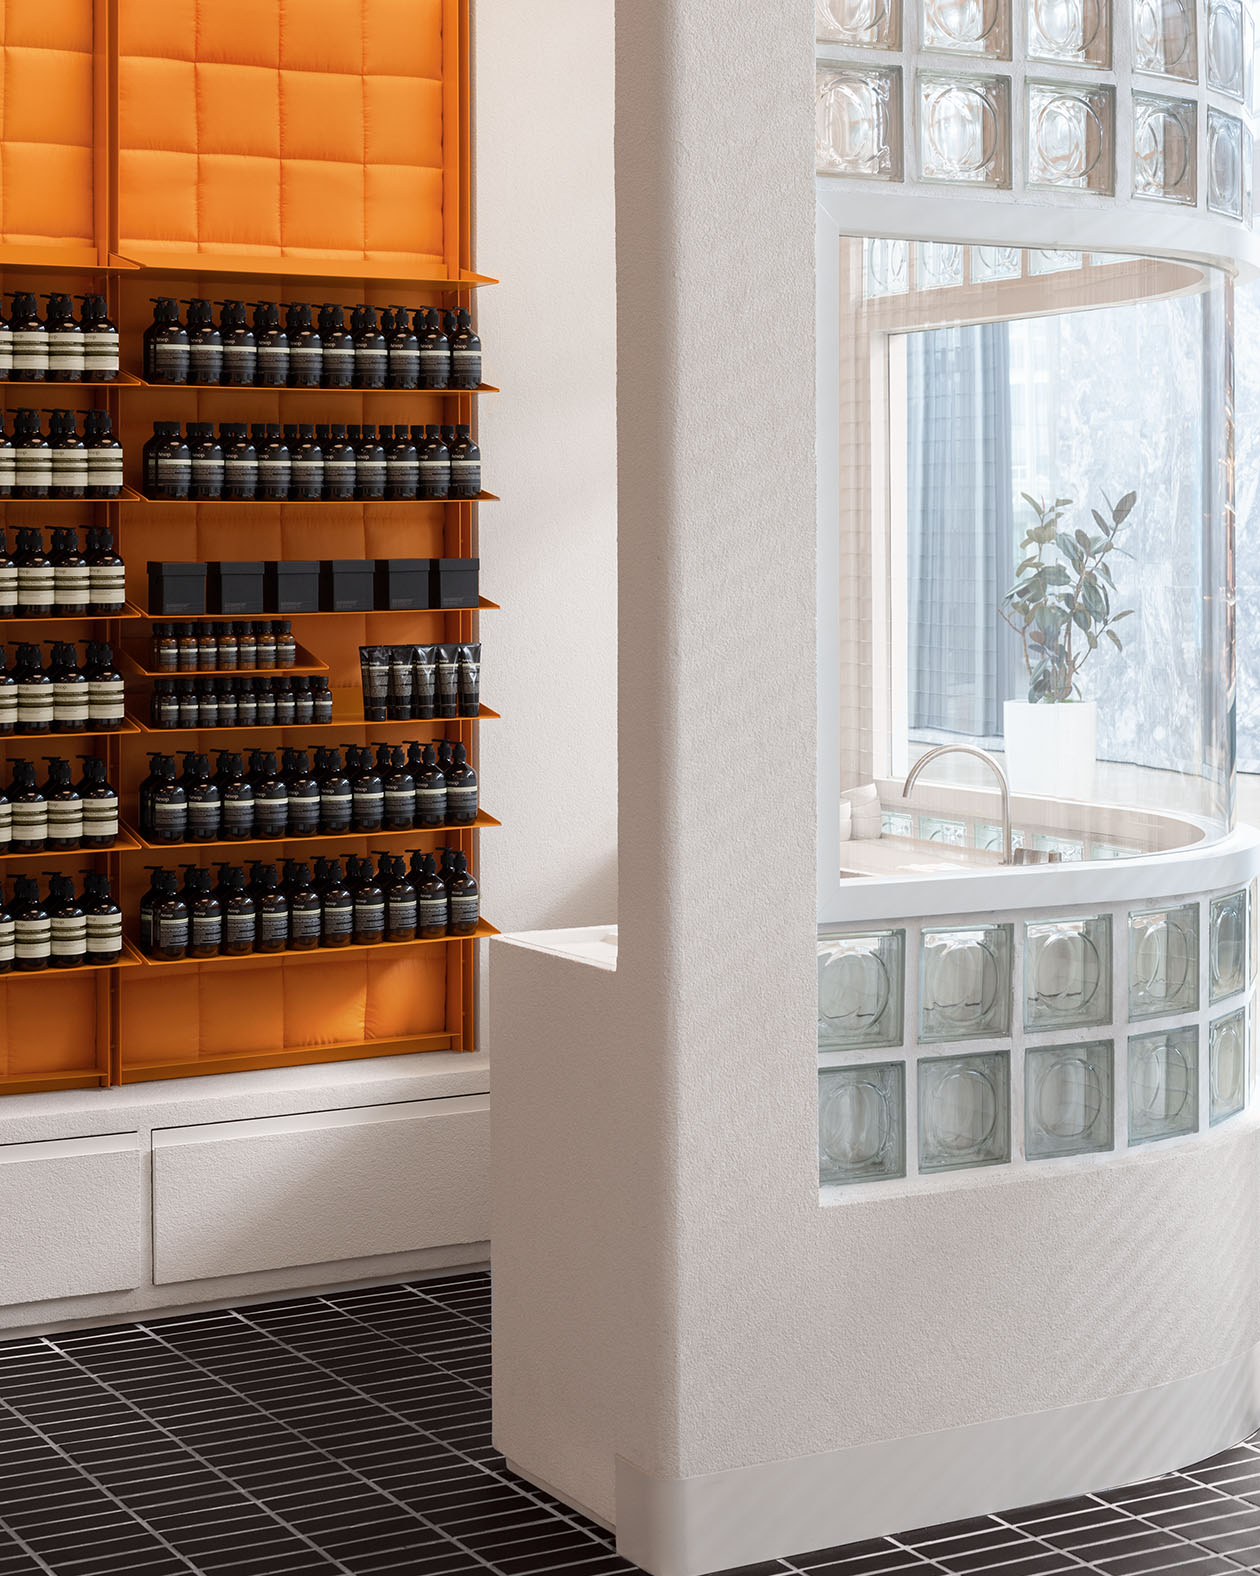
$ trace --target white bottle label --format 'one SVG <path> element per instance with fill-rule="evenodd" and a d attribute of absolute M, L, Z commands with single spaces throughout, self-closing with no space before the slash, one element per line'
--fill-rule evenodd
<path fill-rule="evenodd" d="M 90 716 L 93 721 L 104 722 L 122 722 L 124 715 L 124 685 L 121 679 L 94 680 L 88 682 Z"/>
<path fill-rule="evenodd" d="M 194 914 L 192 918 L 192 942 L 199 947 L 222 944 L 222 915 L 202 915 Z"/>
<path fill-rule="evenodd" d="M 119 351 L 119 336 L 116 330 L 99 328 L 84 331 L 83 338 L 85 369 L 99 376 L 103 373 L 117 373 L 120 364 Z"/>
<path fill-rule="evenodd" d="M 291 345 L 289 351 L 289 363 L 291 369 L 308 374 L 318 369 L 322 364 L 322 346 Z"/>
<path fill-rule="evenodd" d="M 13 343 L 14 336 L 11 328 L 7 325 L 0 324 L 0 375 L 6 375 L 12 369 Z"/>
<path fill-rule="evenodd" d="M 51 684 L 27 684 L 19 683 L 17 687 L 18 691 L 18 722 L 25 724 L 52 723 L 54 719 L 53 688 Z"/>
<path fill-rule="evenodd" d="M 388 356 L 390 372 L 396 376 L 409 376 L 413 377 L 417 375 L 420 362 L 420 356 L 418 348 L 391 349 Z"/>
<path fill-rule="evenodd" d="M 62 332 L 49 336 L 49 369 L 55 382 L 57 372 L 83 372 L 85 363 L 83 336 L 81 332 Z"/>
<path fill-rule="evenodd" d="M 194 457 L 191 461 L 191 477 L 200 485 L 221 486 L 224 477 L 225 463 L 222 458 L 204 457 Z"/>
<path fill-rule="evenodd" d="M 152 807 L 153 824 L 155 828 L 167 832 L 184 830 L 187 824 L 187 806 L 185 802 L 159 800 Z"/>
<path fill-rule="evenodd" d="M 158 915 L 156 925 L 158 947 L 163 950 L 177 950 L 187 947 L 189 926 L 187 917 Z"/>
<path fill-rule="evenodd" d="M 385 346 L 353 346 L 353 354 L 356 360 L 361 359 L 369 365 L 379 366 L 384 364 L 387 352 Z"/>
<path fill-rule="evenodd" d="M 293 485 L 301 484 L 308 490 L 312 489 L 317 492 L 322 491 L 324 478 L 324 463 L 322 459 L 316 460 L 301 460 L 292 467 L 291 476 Z"/>
<path fill-rule="evenodd" d="M 87 950 L 94 954 L 122 954 L 122 914 L 91 915 L 87 915 Z"/>
<path fill-rule="evenodd" d="M 16 485 L 27 488 L 46 487 L 52 485 L 52 465 L 51 452 L 46 448 L 15 448 L 14 452 L 16 479 Z"/>
<path fill-rule="evenodd" d="M 87 450 L 87 470 L 88 484 L 94 487 L 121 487 L 123 483 L 123 455 L 121 449 L 105 448 Z"/>
<path fill-rule="evenodd" d="M 18 718 L 18 686 L 14 683 L 0 685 L 0 731 L 12 732 Z"/>
<path fill-rule="evenodd" d="M 18 601 L 18 572 L 15 565 L 0 565 L 0 613 L 10 612 L 16 608 Z"/>
<path fill-rule="evenodd" d="M 223 347 L 222 355 L 224 369 L 231 372 L 237 377 L 252 376 L 257 362 L 257 351 L 253 345 L 229 344 Z"/>
<path fill-rule="evenodd" d="M 396 487 L 408 486 L 413 487 L 417 485 L 419 473 L 419 461 L 409 460 L 388 460 L 387 465 L 387 474 L 390 485 Z"/>
<path fill-rule="evenodd" d="M 82 806 L 83 835 L 90 838 L 116 840 L 119 832 L 119 822 L 118 801 L 116 797 L 84 799 Z"/>
<path fill-rule="evenodd" d="M 90 598 L 93 603 L 109 604 L 122 602 L 125 598 L 125 566 L 121 564 L 115 565 L 89 565 Z"/>
<path fill-rule="evenodd" d="M 437 787 L 417 787 L 415 795 L 417 815 L 445 815 L 448 792 L 444 785 Z"/>
<path fill-rule="evenodd" d="M 15 948 L 16 928 L 13 921 L 6 916 L 0 920 L 0 961 L 12 964 L 15 957 Z"/>
<path fill-rule="evenodd" d="M 79 839 L 83 832 L 82 802 L 77 798 L 67 800 L 55 799 L 48 801 L 47 817 L 48 821 L 48 837 L 60 840 Z"/>
<path fill-rule="evenodd" d="M 6 847 L 11 840 L 12 828 L 12 808 L 8 801 L 4 800 L 0 807 L 0 849 Z"/>
<path fill-rule="evenodd" d="M 440 896 L 420 896 L 418 903 L 418 915 L 421 928 L 428 929 L 447 926 L 448 904 L 445 892 Z"/>
<path fill-rule="evenodd" d="M 256 915 L 252 912 L 245 913 L 228 913 L 225 918 L 225 929 L 226 939 L 230 942 L 248 942 L 252 944 L 256 935 Z"/>
<path fill-rule="evenodd" d="M 61 683 L 54 681 L 52 685 L 54 717 L 60 723 L 88 722 L 90 716 L 89 703 L 89 683 L 73 681 Z"/>
<path fill-rule="evenodd" d="M 318 907 L 293 909 L 290 918 L 290 933 L 293 940 L 317 938 L 320 934 L 321 926 L 321 916 Z"/>
<path fill-rule="evenodd" d="M 53 566 L 54 597 L 57 604 L 72 608 L 85 607 L 90 599 L 90 570 L 85 564 L 70 566 Z"/>
<path fill-rule="evenodd" d="M 20 800 L 12 803 L 12 823 L 13 841 L 20 843 L 43 841 L 47 835 L 48 822 L 46 801 L 41 799 L 32 801 Z"/>
<path fill-rule="evenodd" d="M 322 352 L 324 372 L 340 371 L 344 375 L 352 371 L 354 355 L 353 347 L 346 345 L 329 346 L 325 345 Z"/>
<path fill-rule="evenodd" d="M 58 916 L 51 919 L 51 954 L 55 957 L 81 956 L 86 950 L 87 934 L 86 916 L 80 914 L 75 916 Z"/>
<path fill-rule="evenodd" d="M 218 829 L 221 822 L 221 807 L 219 801 L 193 800 L 188 805 L 187 823 L 190 828 L 201 832 Z"/>
<path fill-rule="evenodd" d="M 15 454 L 11 445 L 5 443 L 0 448 L 0 486 L 12 488 L 16 481 L 16 467 Z"/>
<path fill-rule="evenodd" d="M 323 908 L 322 925 L 323 933 L 327 936 L 343 935 L 350 934 L 353 928 L 353 915 L 350 905 L 333 905 L 325 904 Z"/>
<path fill-rule="evenodd" d="M 159 367 L 165 370 L 183 368 L 183 374 L 186 378 L 190 355 L 189 345 L 175 341 L 158 340 L 154 346 L 155 359 Z"/>
<path fill-rule="evenodd" d="M 479 918 L 479 896 L 452 895 L 449 900 L 449 920 L 450 924 L 475 924 Z"/>
<path fill-rule="evenodd" d="M 353 485 L 355 470 L 355 464 L 353 460 L 342 460 L 325 460 L 324 465 L 325 485 L 330 488 L 334 485 L 345 487 Z"/>
<path fill-rule="evenodd" d="M 35 331 L 13 331 L 13 351 L 12 368 L 16 371 L 46 371 L 48 367 L 48 352 L 46 332 L 42 328 Z"/>
<path fill-rule="evenodd" d="M 53 603 L 55 583 L 54 570 L 50 564 L 38 565 L 21 565 L 17 567 L 18 601 L 21 606 L 41 606 Z"/>
<path fill-rule="evenodd" d="M 51 952 L 51 921 L 45 917 L 41 919 L 19 919 L 15 921 L 15 954 L 17 959 L 30 960 L 49 957 Z"/>
<path fill-rule="evenodd" d="M 289 349 L 287 344 L 282 346 L 272 345 L 259 345 L 256 352 L 258 370 L 260 374 L 265 372 L 271 376 L 283 378 L 287 370 L 289 359 Z"/>
<path fill-rule="evenodd" d="M 417 902 L 415 898 L 390 898 L 388 903 L 389 929 L 416 928 L 418 914 Z"/>
<path fill-rule="evenodd" d="M 156 466 L 156 475 L 159 486 L 185 486 L 190 482 L 192 473 L 192 459 L 159 457 Z"/>
<path fill-rule="evenodd" d="M 375 819 L 380 817 L 383 812 L 384 800 L 383 790 L 373 791 L 366 791 L 355 789 L 352 796 L 353 807 L 355 816 L 361 819 Z"/>
<path fill-rule="evenodd" d="M 380 487 L 384 485 L 385 479 L 385 465 L 383 460 L 357 460 L 356 465 L 356 481 L 357 485 Z"/>
<path fill-rule="evenodd" d="M 386 791 L 384 798 L 385 807 L 391 820 L 411 819 L 415 811 L 416 795 L 413 789 L 395 789 Z"/>
<path fill-rule="evenodd" d="M 261 459 L 257 462 L 258 479 L 259 483 L 278 488 L 287 489 L 290 477 L 291 465 L 289 460 Z"/>
<path fill-rule="evenodd" d="M 256 459 L 224 457 L 224 478 L 236 486 L 249 485 L 255 483 L 258 468 Z"/>

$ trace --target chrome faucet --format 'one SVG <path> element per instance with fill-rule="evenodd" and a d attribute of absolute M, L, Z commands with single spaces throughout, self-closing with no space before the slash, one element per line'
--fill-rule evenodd
<path fill-rule="evenodd" d="M 924 768 L 939 757 L 953 753 L 964 753 L 980 759 L 990 767 L 998 780 L 1001 798 L 1003 841 L 1003 863 L 1009 865 L 1014 863 L 1009 781 L 1002 766 L 992 754 L 975 746 L 959 744 L 941 746 L 933 749 L 919 759 L 911 769 L 905 781 L 902 792 L 903 799 L 908 798 L 914 785 Z"/>

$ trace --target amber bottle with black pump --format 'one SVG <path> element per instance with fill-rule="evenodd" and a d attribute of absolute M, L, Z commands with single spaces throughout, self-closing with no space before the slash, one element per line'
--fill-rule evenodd
<path fill-rule="evenodd" d="M 18 875 L 14 882 L 14 898 L 10 908 L 15 930 L 15 969 L 20 972 L 33 972 L 47 969 L 51 961 L 51 921 L 40 896 L 38 882 L 28 877 Z"/>
<path fill-rule="evenodd" d="M 304 862 L 287 861 L 285 869 L 285 890 L 289 904 L 289 951 L 311 951 L 319 948 L 322 926 L 322 905 L 320 895 L 312 888 L 310 867 Z"/>
<path fill-rule="evenodd" d="M 269 863 L 256 866 L 252 892 L 257 907 L 258 923 L 256 950 L 260 953 L 277 953 L 287 949 L 289 940 L 289 904 L 287 896 L 280 886 L 277 866 Z"/>
<path fill-rule="evenodd" d="M 11 762 L 12 779 L 6 794 L 10 804 L 11 822 L 10 851 L 14 853 L 31 853 L 41 851 L 44 847 L 48 832 L 47 802 L 36 784 L 35 767 L 30 760 L 19 758 Z"/>
<path fill-rule="evenodd" d="M 59 733 L 85 732 L 90 722 L 90 684 L 87 675 L 79 668 L 73 643 L 57 641 L 52 643 L 47 675 L 51 685 L 54 729 Z"/>
<path fill-rule="evenodd" d="M 223 937 L 223 912 L 221 902 L 212 890 L 210 871 L 193 865 L 185 866 L 184 900 L 189 912 L 189 958 L 204 959 L 217 956 L 221 949 Z"/>
<path fill-rule="evenodd" d="M 448 890 L 449 913 L 448 918 L 448 935 L 466 938 L 474 934 L 480 919 L 480 901 L 478 884 L 468 869 L 466 854 L 457 851 L 454 856 L 454 874 Z"/>
<path fill-rule="evenodd" d="M 48 898 L 45 906 L 50 924 L 50 962 L 53 968 L 83 967 L 87 962 L 87 918 L 84 908 L 76 896 L 73 878 L 58 872 L 44 872 L 50 877 Z"/>
<path fill-rule="evenodd" d="M 86 849 L 102 849 L 111 847 L 119 838 L 119 795 L 107 780 L 106 762 L 98 756 L 78 756 L 83 763 L 82 776 L 77 786 L 82 806 L 82 846 Z"/>
<path fill-rule="evenodd" d="M 449 903 L 446 886 L 437 872 L 436 860 L 432 854 L 413 855 L 412 878 L 417 894 L 418 916 L 418 938 L 424 940 L 442 939 L 447 933 Z M 418 858 L 419 870 L 415 867 Z"/>
<path fill-rule="evenodd" d="M 188 906 L 179 891 L 176 876 L 171 871 L 162 871 L 160 885 L 155 881 L 156 893 L 152 911 L 150 956 L 168 962 L 179 961 L 187 957 L 190 939 L 189 912 Z"/>
<path fill-rule="evenodd" d="M 223 864 L 216 894 L 222 906 L 223 916 L 223 930 L 222 953 L 229 956 L 243 956 L 251 954 L 255 950 L 257 930 L 257 908 L 254 900 L 247 890 L 244 870 L 239 866 Z"/>
<path fill-rule="evenodd" d="M 386 915 L 384 891 L 369 858 L 347 860 L 347 883 L 353 893 L 353 940 L 356 945 L 375 945 L 385 939 Z"/>
<path fill-rule="evenodd" d="M 326 876 L 321 893 L 321 947 L 333 949 L 349 946 L 353 939 L 354 913 L 354 898 L 345 881 L 341 861 L 333 860 L 328 863 Z"/>
<path fill-rule="evenodd" d="M 261 301 L 254 304 L 253 325 L 256 348 L 256 363 L 255 382 L 257 387 L 283 387 L 288 383 L 289 347 L 287 336 L 280 322 L 278 304 L 270 301 Z"/>
<path fill-rule="evenodd" d="M 108 876 L 103 873 L 90 871 L 84 874 L 82 904 L 86 918 L 87 942 L 87 963 L 100 965 L 116 962 L 122 954 L 122 911 L 112 895 Z"/>
<path fill-rule="evenodd" d="M 382 854 L 380 877 L 385 889 L 386 911 L 386 941 L 403 942 L 416 939 L 418 927 L 418 897 L 416 888 L 410 878 L 406 862 L 402 857 Z"/>
<path fill-rule="evenodd" d="M 69 761 L 60 757 L 44 757 L 48 764 L 48 777 L 41 790 L 46 803 L 46 825 L 45 848 L 50 851 L 61 851 L 77 849 L 81 846 L 83 835 L 83 801 L 72 781 Z"/>

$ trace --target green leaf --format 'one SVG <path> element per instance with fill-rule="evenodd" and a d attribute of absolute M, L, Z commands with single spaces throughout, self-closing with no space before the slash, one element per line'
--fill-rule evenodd
<path fill-rule="evenodd" d="M 1074 623 L 1081 629 L 1087 633 L 1089 632 L 1092 624 L 1092 620 L 1088 612 L 1085 609 L 1077 607 L 1073 612 L 1072 617 Z"/>
<path fill-rule="evenodd" d="M 1098 550 L 1092 546 L 1090 536 L 1083 530 L 1079 528 L 1074 533 L 1075 540 L 1084 553 L 1090 553 Z"/>
<path fill-rule="evenodd" d="M 1113 519 L 1116 525 L 1122 524 L 1134 507 L 1137 495 L 1135 491 L 1130 491 L 1122 497 L 1112 510 Z"/>
<path fill-rule="evenodd" d="M 1070 507 L 1073 501 L 1069 498 L 1061 498 L 1055 500 L 1055 507 Z"/>
<path fill-rule="evenodd" d="M 1026 492 L 1022 492 L 1021 496 L 1029 505 L 1039 517 L 1043 514 L 1043 504 Z"/>
<path fill-rule="evenodd" d="M 1111 622 L 1114 623 L 1119 621 L 1132 615 L 1135 610 L 1131 609 L 1125 609 L 1113 615 Z"/>
<path fill-rule="evenodd" d="M 1084 581 L 1081 588 L 1081 594 L 1085 606 L 1100 617 L 1105 617 L 1108 610 L 1104 595 L 1093 579 L 1089 578 Z"/>
<path fill-rule="evenodd" d="M 1123 646 L 1121 640 L 1115 633 L 1113 629 L 1108 628 L 1105 632 L 1107 636 L 1112 642 L 1118 650 L 1123 650 Z"/>

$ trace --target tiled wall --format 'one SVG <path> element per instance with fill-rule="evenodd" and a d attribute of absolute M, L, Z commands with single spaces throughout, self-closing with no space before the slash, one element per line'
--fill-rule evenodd
<path fill-rule="evenodd" d="M 819 1162 L 824 1189 L 871 1182 L 903 1186 L 913 1179 L 989 1166 L 1020 1165 L 1114 1151 L 1197 1134 L 1245 1110 L 1253 1078 L 1249 1057 L 1255 939 L 1252 890 L 1239 887 L 1152 907 L 1104 905 L 1063 915 L 1001 914 L 875 930 L 830 930 L 819 936 Z"/>

